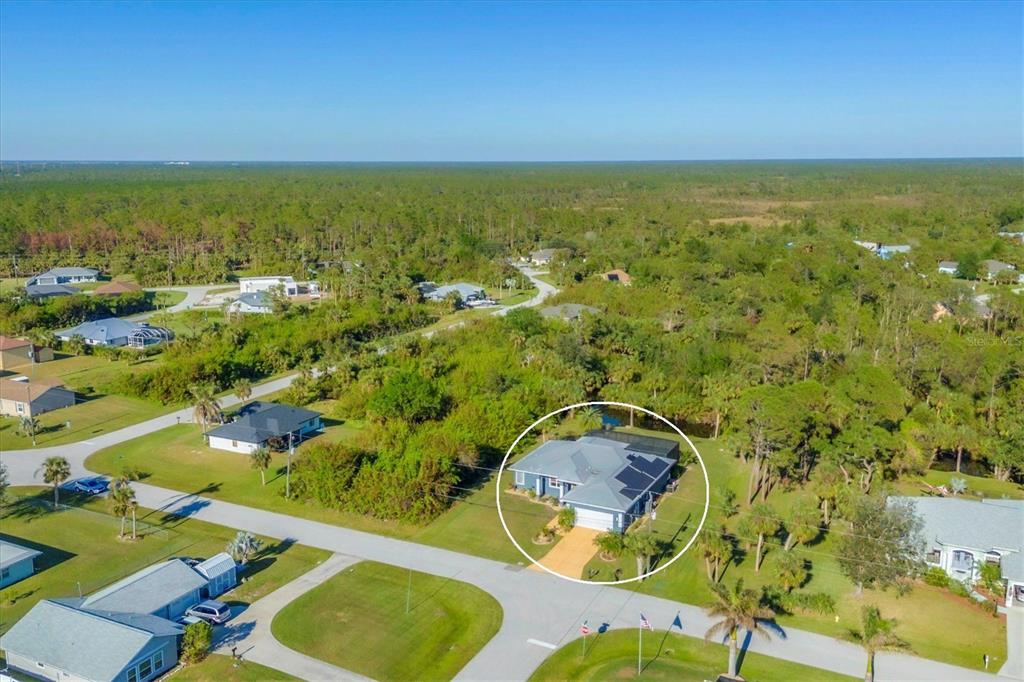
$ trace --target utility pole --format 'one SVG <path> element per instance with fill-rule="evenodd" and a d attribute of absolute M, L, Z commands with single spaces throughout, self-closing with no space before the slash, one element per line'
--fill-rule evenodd
<path fill-rule="evenodd" d="M 293 432 L 289 432 L 289 445 L 286 469 L 286 493 L 285 495 L 286 499 L 290 499 L 290 468 L 292 456 L 294 451 L 293 440 Z"/>

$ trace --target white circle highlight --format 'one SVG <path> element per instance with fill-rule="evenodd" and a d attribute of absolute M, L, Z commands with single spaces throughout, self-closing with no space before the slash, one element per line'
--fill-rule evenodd
<path fill-rule="evenodd" d="M 567 406 L 551 412 L 535 421 L 516 438 L 506 453 L 499 468 L 496 489 L 496 502 L 499 519 L 506 534 L 513 544 L 525 558 L 549 574 L 572 582 L 589 585 L 617 585 L 640 581 L 654 575 L 667 568 L 677 560 L 692 546 L 702 529 L 708 515 L 710 504 L 710 486 L 708 474 L 701 455 L 690 439 L 674 424 L 660 415 L 645 408 L 627 403 L 611 401 L 588 401 Z M 694 453 L 702 471 L 705 483 L 705 503 L 703 513 L 697 528 L 690 539 L 682 549 L 667 562 L 648 572 L 632 578 L 614 581 L 592 581 L 566 576 L 548 568 L 536 560 L 516 541 L 505 522 L 501 505 L 501 476 L 513 451 L 522 439 L 542 422 L 565 411 L 588 406 L 611 406 L 622 407 L 640 411 L 663 422 L 682 437 Z"/>

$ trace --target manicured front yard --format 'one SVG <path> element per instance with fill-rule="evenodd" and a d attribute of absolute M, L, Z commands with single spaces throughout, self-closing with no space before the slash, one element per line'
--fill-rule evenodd
<path fill-rule="evenodd" d="M 564 646 L 547 659 L 530 678 L 531 682 L 596 681 L 637 678 L 637 631 L 617 630 L 589 636 L 585 658 L 582 649 L 582 642 L 578 639 Z M 662 631 L 644 632 L 641 680 L 704 681 L 713 679 L 727 670 L 728 652 L 726 646 Z M 810 667 L 755 653 L 748 653 L 742 658 L 739 673 L 747 679 L 768 682 L 798 680 L 825 682 L 855 679 L 818 668 Z"/>
<path fill-rule="evenodd" d="M 51 505 L 52 494 L 48 488 L 13 488 L 8 491 L 10 500 L 0 513 L 0 534 L 5 540 L 32 547 L 44 553 L 36 559 L 36 574 L 0 590 L 0 632 L 5 631 L 40 599 L 88 594 L 135 571 L 173 556 L 208 557 L 223 550 L 237 531 L 200 521 L 166 516 L 161 512 L 142 509 L 138 511 L 139 540 L 134 541 L 118 539 L 120 521 L 109 513 L 107 501 L 95 498 L 84 500 L 65 493 L 61 499 L 70 506 L 54 511 Z M 301 575 L 329 556 L 329 552 L 264 538 L 265 550 L 252 561 L 243 575 L 245 581 L 225 596 L 226 600 L 248 603 Z"/>
<path fill-rule="evenodd" d="M 303 595 L 279 612 L 272 622 L 272 634 L 284 645 L 306 654 L 381 681 L 436 680 L 450 679 L 497 633 L 502 621 L 502 610 L 497 601 L 481 590 L 468 584 L 373 562 L 360 562 Z"/>
<path fill-rule="evenodd" d="M 283 672 L 255 663 L 244 660 L 233 660 L 229 655 L 211 654 L 200 663 L 183 667 L 178 669 L 165 679 L 181 682 L 209 682 L 213 680 L 220 682 L 287 682 L 300 679 Z"/>

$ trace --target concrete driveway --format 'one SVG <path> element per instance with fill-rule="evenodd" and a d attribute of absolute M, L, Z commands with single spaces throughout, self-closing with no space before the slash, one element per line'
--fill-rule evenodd
<path fill-rule="evenodd" d="M 1006 613 L 1007 633 L 1007 660 L 1001 667 L 998 674 L 1002 677 L 1020 680 L 1024 678 L 1024 607 L 1013 606 L 1007 609 Z"/>
<path fill-rule="evenodd" d="M 594 543 L 595 538 L 600 535 L 600 531 L 579 526 L 575 526 L 543 557 L 538 561 L 545 567 L 561 575 L 574 578 L 582 578 L 585 565 L 596 555 L 597 548 Z M 544 570 L 532 563 L 529 569 L 539 571 Z"/>

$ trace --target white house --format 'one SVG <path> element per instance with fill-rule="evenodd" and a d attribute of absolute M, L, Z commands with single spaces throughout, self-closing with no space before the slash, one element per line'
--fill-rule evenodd
<path fill-rule="evenodd" d="M 235 420 L 212 429 L 207 434 L 210 447 L 245 454 L 250 454 L 262 446 L 272 446 L 276 440 L 283 447 L 297 444 L 323 428 L 321 413 L 287 405 L 255 401 L 242 408 Z"/>
<path fill-rule="evenodd" d="M 923 553 L 925 562 L 930 566 L 940 568 L 952 578 L 968 584 L 978 582 L 984 564 L 996 564 L 1006 585 L 1005 606 L 1024 606 L 1024 500 L 986 499 L 979 501 L 948 497 L 892 497 L 889 501 L 906 500 L 913 504 L 915 512 L 923 522 Z"/>
<path fill-rule="evenodd" d="M 57 285 L 73 283 L 90 282 L 96 282 L 100 271 L 91 268 L 73 267 L 58 267 L 47 271 L 27 280 L 26 286 L 47 285 Z"/>
<path fill-rule="evenodd" d="M 298 295 L 298 286 L 293 277 L 289 276 L 263 276 L 261 277 L 248 277 L 239 279 L 240 292 L 244 294 L 247 293 L 268 292 L 276 287 L 280 287 L 284 294 L 289 297 Z"/>
<path fill-rule="evenodd" d="M 262 291 L 252 293 L 242 293 L 237 300 L 233 301 L 227 308 L 227 312 L 231 314 L 238 313 L 247 314 L 251 313 L 260 314 L 268 314 L 272 312 L 272 303 L 269 295 Z"/>
<path fill-rule="evenodd" d="M 940 261 L 938 268 L 939 273 L 950 275 L 954 275 L 958 272 L 959 264 L 957 261 Z"/>

